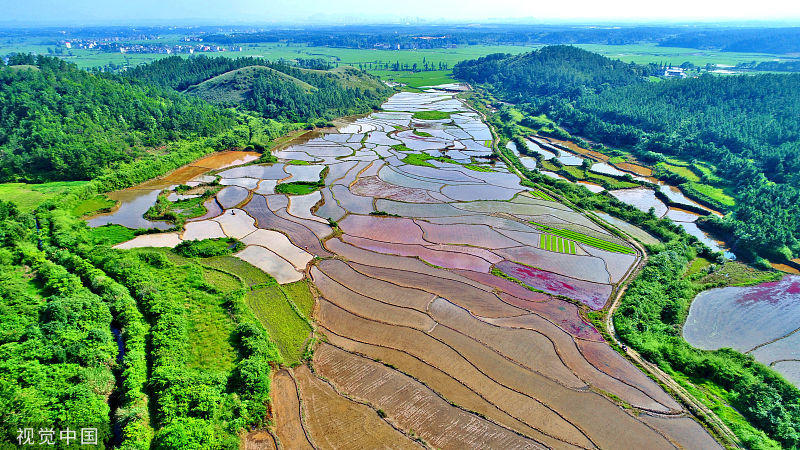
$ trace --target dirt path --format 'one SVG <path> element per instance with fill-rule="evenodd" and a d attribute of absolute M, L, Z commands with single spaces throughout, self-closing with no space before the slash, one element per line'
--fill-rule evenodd
<path fill-rule="evenodd" d="M 606 331 L 614 340 L 617 345 L 624 349 L 626 356 L 657 379 L 661 384 L 668 387 L 672 394 L 676 396 L 690 411 L 713 430 L 717 437 L 721 438 L 723 444 L 727 446 L 739 447 L 737 437 L 717 415 L 704 404 L 698 400 L 683 387 L 657 366 L 647 361 L 636 351 L 625 346 L 619 340 L 614 327 L 613 314 L 619 306 L 623 295 L 629 284 L 633 281 L 647 261 L 647 253 L 638 242 L 631 238 L 627 240 L 638 249 L 644 256 L 638 266 L 627 279 L 622 282 L 607 311 L 605 322 Z"/>
<path fill-rule="evenodd" d="M 613 322 L 613 315 L 619 305 L 623 295 L 629 285 L 637 276 L 648 260 L 647 252 L 637 241 L 624 234 L 629 243 L 635 247 L 642 257 L 635 269 L 629 272 L 626 278 L 620 281 L 615 294 L 607 310 L 605 321 L 605 327 L 608 334 L 620 348 L 623 348 L 626 356 L 662 384 L 669 388 L 670 393 L 676 397 L 703 423 L 713 430 L 715 437 L 719 439 L 723 445 L 730 447 L 740 447 L 738 438 L 717 415 L 704 404 L 697 399 L 671 377 L 655 365 L 647 361 L 636 351 L 625 346 L 619 340 L 616 334 Z M 513 172 L 524 179 L 518 169 L 499 152 L 497 135 L 494 128 L 482 112 L 470 106 L 488 126 L 493 136 L 492 145 L 500 157 Z M 565 201 L 560 196 L 547 192 L 560 201 Z M 616 228 L 597 217 L 593 217 L 612 228 Z"/>

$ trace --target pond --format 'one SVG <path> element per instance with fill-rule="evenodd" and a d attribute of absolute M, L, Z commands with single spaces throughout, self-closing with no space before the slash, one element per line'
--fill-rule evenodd
<path fill-rule="evenodd" d="M 164 230 L 173 227 L 170 223 L 162 221 L 151 221 L 143 217 L 149 208 L 154 205 L 161 190 L 180 184 L 194 183 L 192 180 L 207 181 L 202 174 L 207 172 L 253 161 L 261 155 L 255 152 L 235 151 L 227 151 L 210 155 L 175 170 L 162 177 L 147 181 L 131 188 L 107 193 L 108 197 L 120 203 L 112 212 L 97 215 L 88 219 L 87 222 L 90 227 L 97 227 L 109 224 L 118 224 L 132 229 L 143 228 L 153 228 Z"/>

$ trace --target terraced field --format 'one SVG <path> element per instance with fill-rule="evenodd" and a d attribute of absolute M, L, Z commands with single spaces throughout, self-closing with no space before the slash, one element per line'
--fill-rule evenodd
<path fill-rule="evenodd" d="M 340 127 L 338 132 L 308 135 L 275 152 L 279 163 L 234 167 L 215 174 L 226 187 L 217 194 L 218 211 L 188 223 L 182 233 L 143 235 L 120 246 L 174 245 L 181 240 L 221 236 L 236 237 L 247 245 L 237 256 L 272 275 L 281 284 L 294 287 L 301 278 L 313 282 L 316 302 L 292 292 L 280 305 L 253 289 L 249 303 L 266 322 L 295 314 L 296 320 L 267 326 L 275 336 L 308 333 L 301 318 L 312 314 L 318 343 L 309 364 L 276 372 L 273 379 L 274 436 L 283 448 L 372 448 L 376 447 L 491 448 L 674 448 L 687 445 L 713 449 L 717 444 L 674 399 L 608 345 L 586 317 L 588 311 L 602 309 L 642 256 L 602 225 L 540 191 L 529 191 L 508 168 L 489 159 L 492 133 L 476 114 L 450 93 L 430 88 L 423 93 L 396 93 L 380 111 Z M 278 183 L 315 180 L 327 166 L 321 190 L 303 196 L 274 193 Z M 296 356 L 303 340 L 281 338 L 294 345 L 282 351 Z M 310 165 L 286 165 L 298 159 Z"/>

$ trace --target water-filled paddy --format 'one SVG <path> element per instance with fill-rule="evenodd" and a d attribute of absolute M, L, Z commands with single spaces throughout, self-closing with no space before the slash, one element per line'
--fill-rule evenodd
<path fill-rule="evenodd" d="M 800 276 L 787 275 L 781 281 L 765 283 L 756 286 L 719 288 L 701 292 L 693 301 L 682 333 L 688 342 L 698 348 L 711 349 L 730 347 L 743 352 L 751 352 L 756 359 L 768 365 L 777 361 L 789 359 L 800 359 L 798 352 L 800 333 L 796 332 L 800 326 Z"/>
<path fill-rule="evenodd" d="M 656 217 L 663 217 L 667 212 L 668 208 L 661 200 L 657 198 L 655 193 L 652 189 L 641 187 L 639 188 L 614 190 L 609 192 L 618 199 L 623 202 L 631 205 L 644 212 L 648 212 L 652 208 Z"/>
<path fill-rule="evenodd" d="M 95 227 L 102 226 L 108 224 L 116 224 L 135 229 L 138 228 L 155 228 L 163 230 L 167 229 L 171 227 L 169 223 L 161 221 L 152 221 L 144 218 L 143 216 L 150 207 L 154 205 L 161 189 L 148 190 L 138 189 L 128 189 L 124 190 L 112 192 L 106 195 L 113 200 L 120 202 L 118 208 L 110 213 L 98 215 L 87 220 L 88 226 Z"/>

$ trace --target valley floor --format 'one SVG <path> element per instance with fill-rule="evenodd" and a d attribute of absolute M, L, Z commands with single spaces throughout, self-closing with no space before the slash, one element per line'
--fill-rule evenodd
<path fill-rule="evenodd" d="M 479 115 L 446 90 L 429 89 L 423 93 L 397 93 L 377 112 L 330 132 L 311 134 L 274 153 L 279 162 L 268 166 L 248 165 L 216 171 L 224 188 L 217 193 L 209 214 L 189 221 L 181 233 L 142 235 L 118 247 L 173 246 L 184 240 L 235 236 L 247 246 L 235 256 L 271 274 L 284 288 L 305 278 L 313 282 L 314 309 L 298 315 L 313 322 L 278 329 L 266 310 L 249 303 L 270 333 L 289 366 L 272 373 L 272 439 L 260 433 L 247 436 L 246 447 L 362 448 L 366 447 L 505 448 L 716 448 L 718 444 L 682 405 L 605 342 L 600 332 L 586 319 L 588 312 L 603 309 L 642 260 L 641 250 L 597 221 L 554 200 L 546 192 L 521 185 L 519 176 L 491 158 L 493 135 Z M 311 186 L 311 192 L 292 196 L 284 185 Z M 305 362 L 291 365 L 306 346 Z M 308 304 L 295 298 L 288 305 Z"/>

